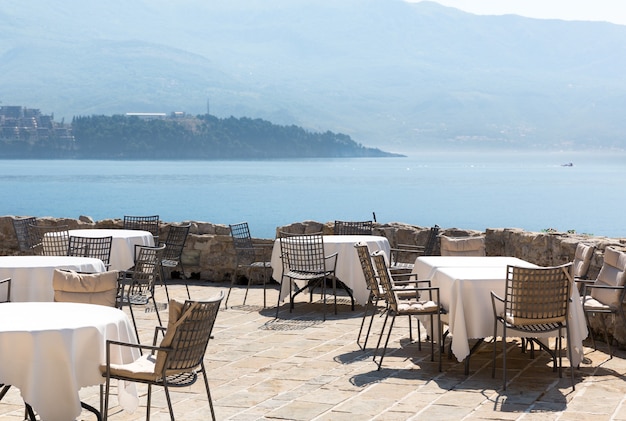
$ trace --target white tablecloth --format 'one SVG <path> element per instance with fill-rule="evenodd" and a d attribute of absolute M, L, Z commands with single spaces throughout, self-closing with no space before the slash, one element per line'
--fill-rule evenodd
<path fill-rule="evenodd" d="M 52 281 L 54 269 L 64 269 L 92 273 L 102 272 L 106 269 L 101 259 L 67 256 L 0 256 L 0 279 L 11 278 L 11 301 L 53 301 L 54 293 L 52 286 Z"/>
<path fill-rule="evenodd" d="M 343 282 L 352 291 L 355 301 L 362 305 L 366 305 L 369 295 L 369 291 L 363 273 L 358 254 L 354 247 L 354 243 L 363 242 L 367 244 L 371 253 L 378 250 L 383 250 L 387 258 L 390 253 L 390 246 L 387 238 L 381 236 L 361 235 L 329 235 L 323 237 L 325 255 L 330 255 L 336 252 L 338 253 L 337 259 L 336 274 L 337 278 Z M 278 239 L 274 243 L 271 260 L 271 265 L 273 269 L 273 278 L 279 282 L 282 282 L 282 261 L 280 255 L 280 243 Z M 280 299 L 282 300 L 288 296 L 289 288 L 288 282 L 281 285 Z"/>
<path fill-rule="evenodd" d="M 154 239 L 151 233 L 147 231 L 137 230 L 115 229 L 81 229 L 77 230 L 69 230 L 69 236 L 94 237 L 112 237 L 112 246 L 110 262 L 110 270 L 126 270 L 134 265 L 134 253 L 135 245 L 154 246 Z"/>
<path fill-rule="evenodd" d="M 66 303 L 0 303 L 0 382 L 18 387 L 24 400 L 46 421 L 63 421 L 74 420 L 81 412 L 79 393 L 80 388 L 103 383 L 104 379 L 99 370 L 99 365 L 105 363 L 106 339 L 136 342 L 132 323 L 123 311 L 110 307 L 86 304 Z M 138 404 L 136 390 L 133 383 L 128 383 L 119 390 L 120 406 L 133 412 Z M 138 351 L 127 348 L 113 347 L 112 362 L 127 363 L 138 357 Z"/>
<path fill-rule="evenodd" d="M 418 274 L 418 279 L 431 279 L 433 287 L 440 287 L 440 298 L 442 306 L 448 311 L 449 329 L 452 339 L 452 351 L 460 362 L 470 354 L 469 340 L 493 336 L 493 313 L 490 295 L 491 290 L 503 298 L 505 291 L 506 265 L 514 265 L 524 267 L 537 267 L 533 264 L 513 257 L 433 257 L 418 257 L 413 272 Z M 587 335 L 587 328 L 577 288 L 572 286 L 572 301 L 569 308 L 568 322 L 570 326 L 571 343 L 573 358 L 573 364 L 577 366 L 582 361 L 583 355 L 582 341 Z"/>

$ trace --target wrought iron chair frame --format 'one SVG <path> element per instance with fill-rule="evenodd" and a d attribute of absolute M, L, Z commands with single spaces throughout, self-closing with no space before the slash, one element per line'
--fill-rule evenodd
<path fill-rule="evenodd" d="M 347 221 L 335 220 L 334 224 L 333 233 L 335 235 L 372 235 L 372 231 L 373 223 L 371 220 L 367 221 Z"/>
<path fill-rule="evenodd" d="M 181 278 L 184 282 L 188 298 L 191 300 L 189 288 L 182 259 L 182 255 L 187 238 L 191 227 L 191 222 L 183 225 L 171 225 L 168 229 L 168 233 L 165 242 L 160 243 L 160 245 L 165 245 L 161 261 L 160 269 L 161 281 L 165 288 L 167 299 L 169 301 L 169 294 L 167 284 L 167 279 L 165 276 L 165 268 L 170 269 L 170 274 L 175 268 L 180 266 L 180 270 Z"/>
<path fill-rule="evenodd" d="M 263 305 L 266 309 L 266 291 L 267 283 L 270 278 L 271 258 L 272 245 L 255 245 L 250 234 L 249 226 L 247 222 L 243 222 L 229 225 L 235 251 L 235 264 L 234 273 L 225 302 L 225 309 L 227 306 L 231 291 L 235 283 L 238 279 L 239 271 L 244 271 L 248 281 L 243 301 L 243 305 L 245 305 L 248 293 L 252 281 L 251 272 L 263 272 Z"/>
<path fill-rule="evenodd" d="M 572 364 L 572 351 L 569 326 L 567 322 L 573 280 L 571 276 L 571 262 L 563 265 L 551 267 L 527 268 L 508 265 L 506 272 L 506 284 L 504 297 L 500 297 L 492 291 L 491 295 L 492 307 L 494 315 L 494 338 L 498 336 L 498 324 L 502 324 L 503 390 L 506 390 L 507 381 L 506 360 L 506 339 L 508 330 L 530 334 L 543 334 L 553 332 L 557 332 L 555 347 L 554 351 L 540 341 L 533 341 L 550 354 L 554 363 L 554 372 L 558 369 L 559 377 L 562 377 L 562 330 L 565 329 L 570 367 L 572 388 L 575 389 L 574 376 L 574 368 Z M 492 368 L 492 377 L 495 377 L 497 350 L 497 343 L 494 339 Z"/>

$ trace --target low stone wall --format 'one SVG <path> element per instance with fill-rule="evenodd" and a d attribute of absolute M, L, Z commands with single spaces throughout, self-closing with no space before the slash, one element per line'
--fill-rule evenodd
<path fill-rule="evenodd" d="M 508 228 L 488 229 L 484 232 L 454 228 L 442 228 L 440 233 L 451 237 L 470 236 L 485 236 L 486 254 L 492 256 L 514 256 L 542 266 L 558 265 L 573 260 L 576 245 L 580 242 L 595 244 L 596 250 L 591 262 L 589 277 L 594 278 L 602 267 L 604 250 L 608 245 L 626 250 L 626 239 L 595 237 L 565 233 L 540 233 Z M 182 259 L 186 274 L 191 279 L 214 282 L 230 282 L 234 273 L 235 254 L 228 226 L 206 222 L 192 221 L 180 221 L 179 223 L 191 222 L 191 227 Z M 398 223 L 379 224 L 374 223 L 373 234 L 387 237 L 393 247 L 398 244 L 411 244 L 422 245 L 426 243 L 430 228 Z M 123 228 L 123 219 L 110 219 L 95 221 L 88 217 L 81 217 L 77 219 L 49 218 L 40 218 L 45 224 L 58 225 L 68 225 L 69 229 L 108 228 Z M 17 241 L 12 224 L 12 216 L 2 216 L 0 220 L 0 255 L 14 255 L 19 253 Z M 322 223 L 314 221 L 304 221 L 277 228 L 277 232 L 304 233 L 322 232 L 326 234 L 332 234 L 333 222 Z M 616 331 L 612 333 L 621 344 L 626 344 L 626 327 L 620 325 Z M 162 240 L 166 238 L 168 229 L 171 223 L 162 223 L 160 236 Z M 255 243 L 271 244 L 274 239 L 254 239 Z M 593 321 L 594 328 L 598 322 Z M 435 254 L 439 252 L 437 247 Z"/>

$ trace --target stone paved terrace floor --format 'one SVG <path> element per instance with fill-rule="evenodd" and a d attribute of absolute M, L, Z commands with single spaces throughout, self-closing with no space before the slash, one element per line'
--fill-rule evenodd
<path fill-rule="evenodd" d="M 602 341 L 598 351 L 586 347 L 586 360 L 576 372 L 576 390 L 572 391 L 567 367 L 561 380 L 552 370 L 545 352 L 539 353 L 533 361 L 520 352 L 519 341 L 509 341 L 509 383 L 507 391 L 502 391 L 501 369 L 491 378 L 491 343 L 486 343 L 471 360 L 470 375 L 464 375 L 464 364 L 444 356 L 442 373 L 430 359 L 430 347 L 425 345 L 420 352 L 416 344 L 408 342 L 408 324 L 406 318 L 398 318 L 382 371 L 378 371 L 371 359 L 372 351 L 362 352 L 355 341 L 363 312 L 362 306 L 351 312 L 346 298 L 340 300 L 339 312 L 322 322 L 321 303 L 308 304 L 303 296 L 291 314 L 283 303 L 279 319 L 274 320 L 277 289 L 269 289 L 267 310 L 262 308 L 262 288 L 251 289 L 246 306 L 241 305 L 245 288 L 241 287 L 233 290 L 227 311 L 222 305 L 205 358 L 217 419 L 242 421 L 255 420 L 480 420 L 626 420 L 626 353 L 620 351 L 610 360 Z M 178 420 L 206 420 L 211 418 L 201 381 L 193 386 L 173 391 L 174 411 Z M 13 387 L 0 404 L 0 420 L 22 420 L 24 408 L 18 391 Z M 134 414 L 126 413 L 117 406 L 117 396 L 112 397 L 109 419 L 113 421 L 145 420 L 146 387 L 139 384 L 140 408 Z M 153 393 L 152 420 L 169 420 L 163 389 L 155 388 Z M 228 284 L 196 284 L 191 287 L 192 297 L 199 300 L 227 290 Z M 142 342 L 149 343 L 156 320 L 155 313 L 139 311 Z M 98 406 L 98 386 L 81 389 L 81 400 Z M 179 299 L 186 297 L 183 285 L 171 285 L 169 291 Z M 157 302 L 165 303 L 164 288 L 158 287 Z M 80 420 L 95 420 L 95 416 L 84 410 Z M 379 330 L 383 320 L 377 317 L 374 327 Z"/>

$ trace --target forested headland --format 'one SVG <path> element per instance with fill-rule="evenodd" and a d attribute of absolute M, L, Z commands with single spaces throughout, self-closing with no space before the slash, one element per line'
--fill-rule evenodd
<path fill-rule="evenodd" d="M 67 158 L 90 159 L 271 159 L 339 157 L 374 157 L 399 156 L 379 149 L 366 147 L 354 141 L 347 135 L 328 131 L 321 133 L 308 131 L 295 125 L 285 126 L 276 125 L 262 119 L 240 118 L 231 117 L 222 119 L 211 115 L 190 116 L 186 115 L 157 118 L 144 118 L 140 116 L 110 115 L 75 116 L 71 123 L 71 137 L 55 138 L 54 134 L 44 140 L 32 141 L 9 141 L 5 139 L 0 143 L 0 150 L 5 158 Z"/>

